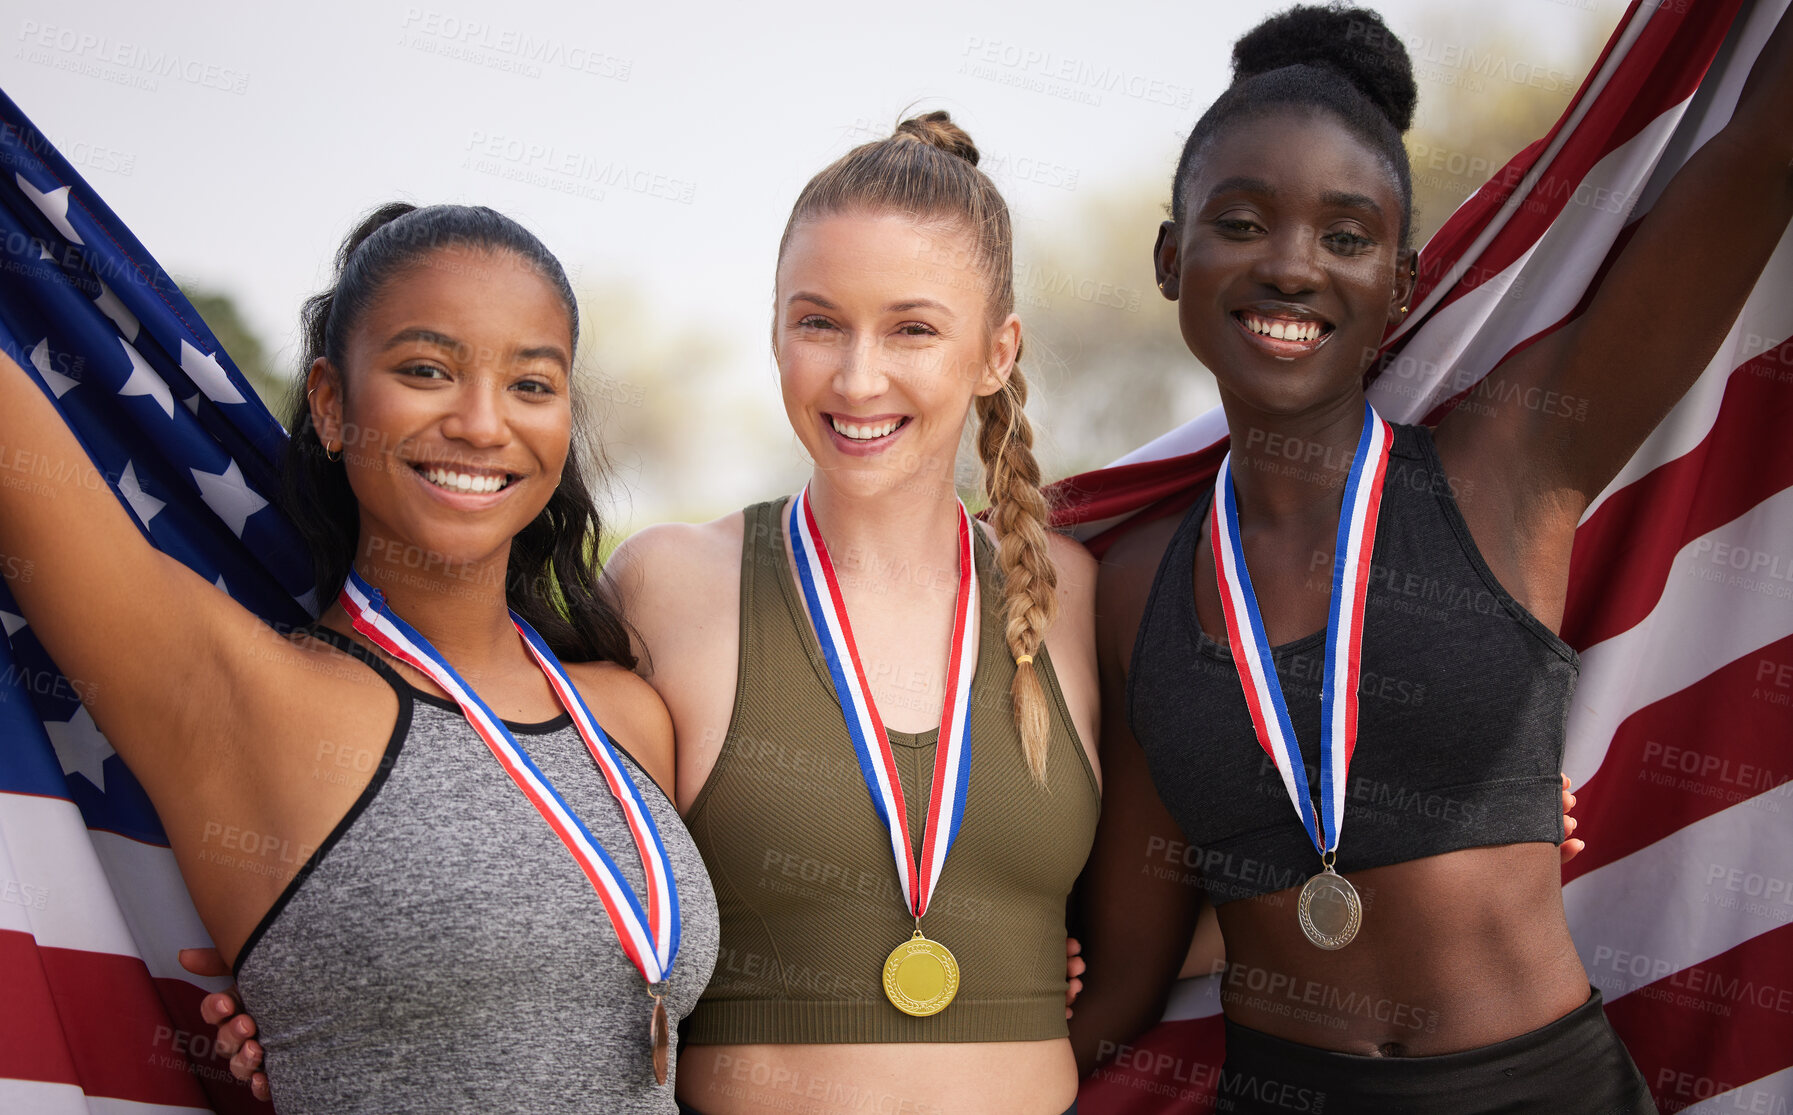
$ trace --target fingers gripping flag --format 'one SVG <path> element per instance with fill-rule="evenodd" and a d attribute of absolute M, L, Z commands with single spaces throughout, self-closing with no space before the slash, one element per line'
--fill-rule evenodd
<path fill-rule="evenodd" d="M 1583 656 L 1565 756 L 1589 848 L 1565 869 L 1565 903 L 1581 959 L 1663 1111 L 1793 1111 L 1793 438 L 1793 236 L 1783 241 L 1702 378 L 1585 514 L 1576 536 L 1562 634 Z M 1484 390 L 1483 377 L 1512 351 L 1580 311 L 1635 227 L 1685 160 L 1729 119 L 1745 77 L 1788 2 L 1634 3 L 1561 121 L 1472 196 L 1424 248 L 1411 319 L 1389 337 L 1368 396 L 1392 422 L 1430 422 Z M 1060 517 L 1099 553 L 1132 524 L 1184 511 L 1210 484 L 1226 447 L 1225 417 L 1216 408 L 1115 463 L 1059 485 Z M 1180 984 L 1163 1023 L 1087 1080 L 1080 1098 L 1093 1113 L 1209 1110 L 1223 1052 L 1218 989 L 1210 978 Z"/>
<path fill-rule="evenodd" d="M 179 967 L 178 949 L 209 945 L 148 799 L 80 704 L 84 682 L 60 675 L 0 582 L 0 899 L 0 1111 L 75 1113 L 151 1110 L 262 1110 L 229 1075 L 196 1008 L 207 987 Z M 304 623 L 315 608 L 305 547 L 271 503 L 285 435 L 167 274 L 10 99 L 0 96 L 0 344 L 45 390 L 148 539 L 271 623 Z M 31 486 L 48 465 L 0 444 L 0 484 Z M 168 684 L 203 693 L 206 681 L 168 663 Z M 31 576 L 29 558 L 0 557 L 14 578 Z M 129 639 L 130 631 L 106 631 L 94 637 Z"/>

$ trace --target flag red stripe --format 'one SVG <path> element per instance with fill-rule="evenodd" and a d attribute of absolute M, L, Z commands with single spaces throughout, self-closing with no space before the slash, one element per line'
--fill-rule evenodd
<path fill-rule="evenodd" d="M 1571 563 L 1568 599 L 1561 634 L 1572 646 L 1582 649 L 1627 630 L 1644 619 L 1660 600 L 1675 554 L 1689 543 L 1738 516 L 1793 483 L 1793 439 L 1785 435 L 1793 423 L 1793 343 L 1791 339 L 1752 359 L 1729 376 L 1714 426 L 1694 449 L 1612 494 L 1577 532 Z"/>
<path fill-rule="evenodd" d="M 1692 96 L 1722 43 L 1742 0 L 1715 0 L 1697 5 L 1664 5 L 1656 11 L 1582 121 L 1510 219 L 1433 313 L 1505 270 L 1535 244 L 1576 197 L 1578 186 L 1594 165 L 1631 140 L 1660 115 Z M 1570 116 L 1567 112 L 1545 140 L 1523 152 L 1468 201 L 1430 242 L 1437 256 L 1422 260 L 1420 299 L 1431 284 L 1450 275 L 1451 268 L 1510 197 L 1548 141 Z"/>
<path fill-rule="evenodd" d="M 1615 731 L 1597 775 L 1579 795 L 1576 814 L 1587 848 L 1563 868 L 1566 882 L 1621 859 L 1692 823 L 1793 781 L 1793 759 L 1786 742 L 1793 738 L 1793 635 L 1721 667 L 1707 677 L 1631 714 Z M 1793 816 L 1793 793 L 1776 803 Z"/>
<path fill-rule="evenodd" d="M 209 991 L 180 979 L 156 978 L 153 983 L 169 1015 L 176 1033 L 184 1035 L 183 1048 L 194 1073 L 213 1111 L 220 1115 L 273 1115 L 273 1106 L 254 1098 L 247 1084 L 236 1080 L 230 1073 L 229 1056 L 217 1050 L 214 1042 L 216 1027 L 204 1022 L 199 1005 Z"/>
<path fill-rule="evenodd" d="M 1722 954 L 1642 987 L 1607 1005 L 1607 1014 L 1652 1089 L 1661 1111 L 1669 1113 L 1793 1065 L 1793 923 L 1761 934 Z M 1739 1106 L 1736 1110 L 1785 1110 L 1780 1107 Z"/>
<path fill-rule="evenodd" d="M 1082 473 L 1056 482 L 1046 489 L 1056 525 L 1062 527 L 1087 522 L 1093 522 L 1133 512 L 1127 520 L 1085 540 L 1086 547 L 1098 558 L 1120 537 L 1147 522 L 1186 511 L 1210 485 L 1229 446 L 1224 440 L 1199 452 Z"/>
<path fill-rule="evenodd" d="M 1561 317 L 1523 338 L 1506 350 L 1491 367 L 1497 368 L 1516 355 L 1568 325 L 1585 312 L 1597 295 L 1601 284 L 1622 253 L 1639 226 L 1639 221 L 1633 221 L 1618 233 L 1599 267 L 1592 276 L 1577 303 Z M 1433 406 L 1420 421 L 1427 426 L 1437 426 L 1447 414 L 1480 389 L 1488 381 L 1485 376 Z M 1377 364 L 1378 373 L 1392 363 L 1385 358 Z"/>
<path fill-rule="evenodd" d="M 37 944 L 28 933 L 0 929 L 0 971 L 5 973 L 5 1008 L 0 1010 L 0 1077 L 74 1084 L 78 1079 L 75 1065 L 69 1054 L 67 1042 L 57 1019 L 56 1001 L 39 958 Z"/>
<path fill-rule="evenodd" d="M 0 930 L 0 970 L 9 973 L 6 1005 L 0 1012 L 0 1077 L 77 1084 L 89 1095 L 168 1105 L 205 1107 L 206 1099 L 189 1069 L 180 1031 L 174 1026 L 143 963 L 138 958 L 109 953 L 39 946 L 28 933 Z"/>

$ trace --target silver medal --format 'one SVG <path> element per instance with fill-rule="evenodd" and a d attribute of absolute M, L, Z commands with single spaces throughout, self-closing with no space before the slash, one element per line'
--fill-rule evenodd
<path fill-rule="evenodd" d="M 1362 903 L 1354 887 L 1328 864 L 1322 872 L 1310 877 L 1300 892 L 1298 910 L 1301 927 L 1308 940 L 1322 949 L 1335 950 L 1348 945 L 1357 935 L 1362 919 Z"/>

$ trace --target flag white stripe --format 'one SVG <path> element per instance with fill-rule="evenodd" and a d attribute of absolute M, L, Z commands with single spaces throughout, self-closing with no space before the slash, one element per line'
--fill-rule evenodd
<path fill-rule="evenodd" d="M 1610 496 L 1662 465 L 1691 452 L 1707 436 L 1716 420 L 1731 375 L 1743 365 L 1793 337 L 1793 269 L 1793 233 L 1783 237 L 1727 335 L 1700 378 L 1582 515 L 1585 522 Z M 1782 370 L 1793 371 L 1793 365 L 1786 365 Z"/>
<path fill-rule="evenodd" d="M 178 953 L 180 949 L 209 947 L 213 944 L 191 901 L 172 851 L 164 846 L 148 844 L 113 833 L 89 829 L 89 836 L 111 885 L 111 893 L 120 906 L 124 920 L 152 977 L 183 980 L 213 992 L 226 989 L 234 981 L 229 977 L 199 977 L 179 966 Z M 297 862 L 281 861 L 280 868 L 297 870 Z"/>
<path fill-rule="evenodd" d="M 1722 1115 L 1738 1113 L 1761 1115 L 1789 1115 L 1793 1106 L 1793 1066 L 1748 1083 L 1734 1087 L 1681 1109 L 1682 1115 Z M 1707 1087 L 1724 1087 L 1694 1073 L 1689 1080 L 1671 1082 L 1667 1089 L 1670 1098 L 1677 1098 L 1678 1085 L 1683 1085 L 1697 1095 Z"/>
<path fill-rule="evenodd" d="M 138 951 L 76 805 L 65 799 L 0 792 L 0 894 L 18 896 L 0 903 L 0 928 L 28 932 L 43 946 L 137 956 Z"/>
<path fill-rule="evenodd" d="M 1569 882 L 1562 893 L 1579 954 L 1594 986 L 1611 1002 L 1632 991 L 1721 954 L 1757 936 L 1793 922 L 1793 843 L 1786 838 L 1789 814 L 1793 814 L 1793 783 L 1745 800 L 1685 826 L 1641 850 Z"/>
<path fill-rule="evenodd" d="M 1676 138 L 1657 171 L 1641 195 L 1640 213 L 1653 206 L 1682 164 L 1730 120 L 1751 67 L 1788 5 L 1790 0 L 1754 0 L 1742 6 L 1708 72 L 1691 97 Z"/>
<path fill-rule="evenodd" d="M 1193 419 L 1113 461 L 1106 467 L 1110 468 L 1162 459 L 1197 452 L 1226 439 L 1228 434 L 1224 410 L 1216 406 Z M 1124 520 L 1124 516 L 1098 523 L 1084 524 L 1093 533 Z M 1079 532 L 1081 537 L 1084 528 L 1080 527 Z"/>
<path fill-rule="evenodd" d="M 1472 244 L 1459 258 L 1448 279 L 1439 283 L 1413 312 L 1408 322 L 1423 322 L 1426 314 L 1446 296 L 1469 267 L 1473 266 L 1520 208 L 1537 183 L 1572 137 L 1625 60 L 1654 13 L 1653 4 L 1640 4 L 1625 28 L 1620 32 L 1600 71 L 1589 83 L 1570 116 L 1509 197 L 1500 211 L 1493 216 Z"/>
<path fill-rule="evenodd" d="M 1220 994 L 1222 981 L 1218 975 L 1192 977 L 1178 981 L 1173 985 L 1162 1021 L 1176 1021 L 1197 1019 L 1221 1014 L 1222 1008 Z"/>
<path fill-rule="evenodd" d="M 109 1097 L 86 1096 L 78 1085 L 0 1077 L 0 1112 L 36 1115 L 212 1115 L 210 1109 L 145 1103 Z"/>
<path fill-rule="evenodd" d="M 1575 309 L 1602 265 L 1607 252 L 1633 217 L 1629 201 L 1658 162 L 1672 135 L 1684 101 L 1591 167 L 1563 212 L 1522 256 L 1493 279 L 1458 299 L 1416 335 L 1371 387 L 1370 395 L 1377 408 L 1400 421 L 1418 421 L 1435 405 L 1475 383 L 1506 358 L 1516 344 L 1559 323 Z"/>
<path fill-rule="evenodd" d="M 1646 618 L 1622 633 L 1588 648 L 1581 656 L 1581 677 L 1571 705 L 1564 768 L 1577 786 L 1588 786 L 1598 773 L 1616 729 L 1634 712 L 1685 688 L 1752 651 L 1793 634 L 1793 582 L 1731 566 L 1739 553 L 1751 564 L 1763 558 L 1781 561 L 1782 577 L 1793 571 L 1793 547 L 1789 547 L 1789 524 L 1793 524 L 1793 487 L 1766 499 L 1741 516 L 1688 543 L 1675 555 L 1661 600 Z M 1734 576 L 1747 583 L 1729 583 Z"/>

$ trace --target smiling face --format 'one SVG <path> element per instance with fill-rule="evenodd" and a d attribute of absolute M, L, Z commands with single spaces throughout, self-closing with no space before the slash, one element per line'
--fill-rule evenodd
<path fill-rule="evenodd" d="M 1189 348 L 1216 376 L 1222 391 L 1256 412 L 1291 415 L 1350 401 L 1361 396 L 1361 378 L 1410 291 L 1407 254 L 1401 251 L 1402 206 L 1392 175 L 1378 153 L 1323 110 L 1279 109 L 1239 119 L 1213 137 L 1185 184 L 1185 216 L 1182 224 L 1165 223 L 1155 254 L 1162 289 L 1179 303 L 1179 325 Z"/>
<path fill-rule="evenodd" d="M 1011 314 L 992 328 L 988 277 L 978 263 L 973 235 L 954 223 L 922 223 L 901 214 L 837 214 L 807 222 L 793 230 L 779 264 L 774 339 L 787 417 L 820 472 L 858 496 L 872 495 L 923 475 L 950 477 L 972 398 L 1001 390 L 1020 344 L 1019 321 Z"/>
<path fill-rule="evenodd" d="M 309 374 L 314 418 L 324 445 L 343 447 L 346 470 L 360 510 L 360 552 L 365 556 L 376 541 L 418 552 L 437 568 L 503 557 L 513 536 L 538 515 L 559 483 L 570 445 L 571 320 L 558 292 L 525 259 L 507 251 L 447 246 L 387 282 L 353 327 L 340 370 L 319 359 Z"/>

